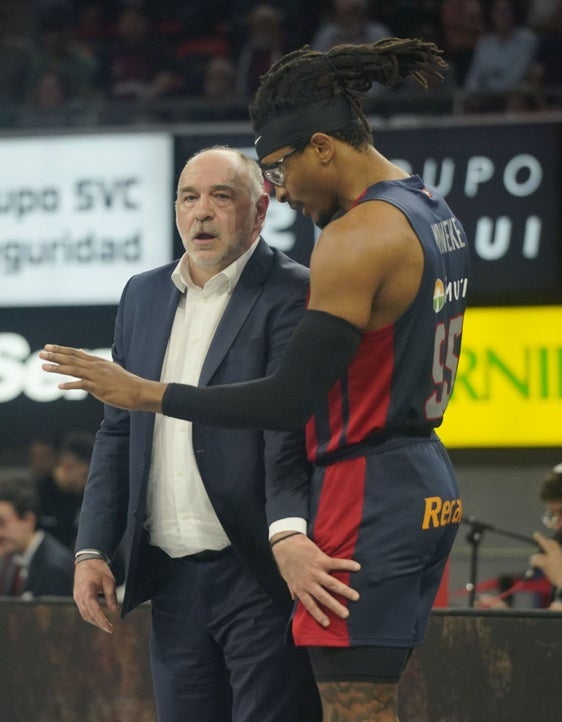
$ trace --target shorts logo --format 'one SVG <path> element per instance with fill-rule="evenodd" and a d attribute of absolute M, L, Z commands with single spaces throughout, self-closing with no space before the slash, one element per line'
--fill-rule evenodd
<path fill-rule="evenodd" d="M 463 510 L 461 499 L 445 500 L 438 496 L 434 496 L 425 498 L 425 507 L 422 525 L 422 529 L 426 530 L 432 528 L 437 528 L 452 524 L 460 523 Z"/>
<path fill-rule="evenodd" d="M 433 308 L 435 313 L 439 313 L 443 309 L 445 302 L 445 288 L 444 284 L 442 280 L 438 278 L 435 282 L 433 296 Z"/>

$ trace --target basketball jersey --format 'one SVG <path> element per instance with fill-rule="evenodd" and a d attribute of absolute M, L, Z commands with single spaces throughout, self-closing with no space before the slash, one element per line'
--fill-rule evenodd
<path fill-rule="evenodd" d="M 343 377 L 334 384 L 324 401 L 307 423 L 306 436 L 308 457 L 311 462 L 324 463 L 365 442 L 376 442 L 394 434 L 426 434 L 442 423 L 443 415 L 452 392 L 460 353 L 462 327 L 468 289 L 469 249 L 464 229 L 438 191 L 425 185 L 418 175 L 406 179 L 377 183 L 366 190 L 355 204 L 378 200 L 392 204 L 404 214 L 418 237 L 424 256 L 424 267 L 419 290 L 407 311 L 395 322 L 375 331 L 363 333 L 358 351 Z"/>

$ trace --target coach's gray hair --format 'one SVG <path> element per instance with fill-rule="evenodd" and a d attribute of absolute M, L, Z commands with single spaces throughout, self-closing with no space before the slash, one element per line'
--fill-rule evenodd
<path fill-rule="evenodd" d="M 257 202 L 258 198 L 264 193 L 264 181 L 260 167 L 257 161 L 235 148 L 225 145 L 215 145 L 201 149 L 188 158 L 187 163 L 204 153 L 215 150 L 222 151 L 227 151 L 238 157 L 245 165 L 248 171 L 250 183 L 250 195 L 253 202 Z"/>

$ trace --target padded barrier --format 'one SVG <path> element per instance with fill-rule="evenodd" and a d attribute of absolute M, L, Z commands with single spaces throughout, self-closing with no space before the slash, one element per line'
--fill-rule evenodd
<path fill-rule="evenodd" d="M 81 620 L 73 603 L 68 600 L 21 601 L 0 599 L 0 721 L 6 722 L 155 722 L 148 656 L 150 608 L 146 605 L 134 611 L 124 622 L 116 621 L 113 635 L 108 635 Z M 561 722 L 562 686 L 559 679 L 562 666 L 562 613 L 513 610 L 434 610 L 425 642 L 413 654 L 401 683 L 400 696 L 400 722 Z"/>

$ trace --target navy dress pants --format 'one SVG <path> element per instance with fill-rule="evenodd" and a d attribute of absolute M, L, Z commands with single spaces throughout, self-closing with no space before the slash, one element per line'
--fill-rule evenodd
<path fill-rule="evenodd" d="M 321 707 L 305 650 L 287 645 L 285 639 L 290 608 L 275 601 L 260 588 L 255 579 L 242 565 L 230 547 L 222 552 L 209 552 L 174 560 L 161 553 L 162 564 L 169 567 L 152 599 L 151 666 L 159 722 L 321 722 Z"/>

